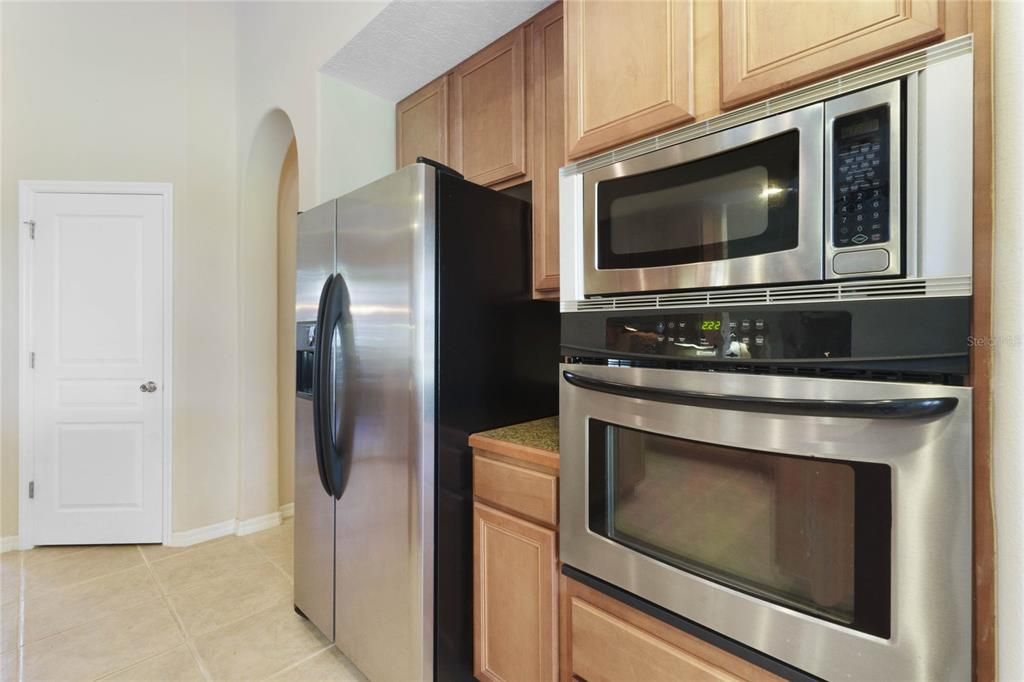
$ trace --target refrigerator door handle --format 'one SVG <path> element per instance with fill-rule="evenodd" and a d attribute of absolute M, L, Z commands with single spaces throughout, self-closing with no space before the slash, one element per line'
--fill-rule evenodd
<path fill-rule="evenodd" d="M 315 361 L 315 373 L 320 383 L 313 393 L 320 398 L 314 410 L 319 424 L 317 428 L 326 490 L 338 500 L 346 488 L 350 464 L 347 455 L 351 448 L 349 442 L 352 430 L 349 423 L 351 412 L 348 405 L 349 379 L 352 374 L 352 336 L 348 289 L 342 274 L 333 274 L 322 307 L 323 318 L 317 333 L 321 353 Z M 339 346 L 335 354 L 334 339 L 338 331 Z"/>
<path fill-rule="evenodd" d="M 317 312 L 317 318 L 314 330 L 313 351 L 314 351 L 312 397 L 313 405 L 314 439 L 317 467 L 321 483 L 328 495 L 334 495 L 325 466 L 325 452 L 328 441 L 324 438 L 325 431 L 322 413 L 330 414 L 329 382 L 324 380 L 326 374 L 320 369 L 325 364 L 329 372 L 330 361 L 329 354 L 325 357 L 324 347 L 326 306 L 335 275 L 331 274 L 323 285 Z"/>

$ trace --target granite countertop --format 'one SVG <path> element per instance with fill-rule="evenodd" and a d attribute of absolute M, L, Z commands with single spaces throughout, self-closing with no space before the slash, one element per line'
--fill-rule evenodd
<path fill-rule="evenodd" d="M 559 438 L 559 418 L 554 416 L 499 428 L 470 435 L 469 444 L 473 447 L 495 452 L 502 455 L 514 457 L 557 468 L 558 464 Z"/>

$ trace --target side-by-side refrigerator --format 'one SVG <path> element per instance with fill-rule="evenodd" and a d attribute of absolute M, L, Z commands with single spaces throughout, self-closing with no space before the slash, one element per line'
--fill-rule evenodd
<path fill-rule="evenodd" d="M 298 398 L 296 402 L 295 606 L 342 650 L 370 680 L 472 680 L 472 460 L 467 438 L 473 432 L 557 413 L 558 304 L 531 300 L 530 206 L 525 202 L 473 184 L 441 166 L 420 162 L 300 215 L 297 284 Z"/>

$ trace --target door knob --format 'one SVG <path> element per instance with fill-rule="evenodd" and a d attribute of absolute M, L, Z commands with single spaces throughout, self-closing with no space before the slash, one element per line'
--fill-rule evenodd
<path fill-rule="evenodd" d="M 139 389 L 141 392 L 150 393 L 157 391 L 157 385 L 152 380 L 140 385 Z"/>

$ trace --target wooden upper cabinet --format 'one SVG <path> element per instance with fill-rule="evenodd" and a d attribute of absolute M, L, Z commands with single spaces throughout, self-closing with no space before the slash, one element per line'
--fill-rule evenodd
<path fill-rule="evenodd" d="M 662 130 L 694 120 L 692 0 L 565 0 L 566 128 L 569 158 L 576 158 L 623 144 Z"/>
<path fill-rule="evenodd" d="M 733 107 L 770 96 L 943 38 L 946 8 L 944 0 L 845 0 L 789 0 L 782 2 L 767 0 L 721 0 L 721 95 L 723 108 Z"/>
<path fill-rule="evenodd" d="M 559 168 L 566 164 L 565 150 L 563 8 L 559 1 L 536 16 L 532 28 L 531 70 L 532 74 L 532 138 L 533 256 L 534 295 L 538 298 L 559 298 Z"/>
<path fill-rule="evenodd" d="M 448 102 L 447 74 L 433 81 L 398 103 L 396 107 L 396 167 L 400 168 L 415 162 L 417 157 L 423 156 L 448 165 L 448 136 L 447 132 Z"/>
<path fill-rule="evenodd" d="M 469 181 L 484 185 L 493 185 L 527 175 L 525 31 L 521 26 L 502 37 L 455 68 L 451 74 L 450 151 L 451 165 L 462 173 Z"/>

